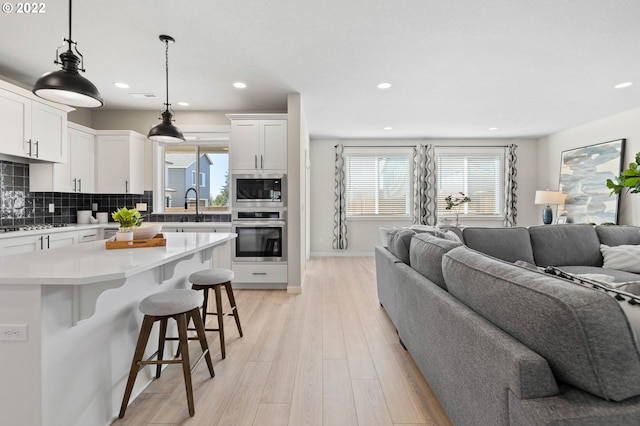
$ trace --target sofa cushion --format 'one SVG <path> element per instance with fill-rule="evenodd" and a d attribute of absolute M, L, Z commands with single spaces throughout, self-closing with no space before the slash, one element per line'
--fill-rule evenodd
<path fill-rule="evenodd" d="M 612 247 L 602 244 L 600 247 L 603 258 L 603 267 L 635 273 L 640 273 L 640 245 L 620 245 Z"/>
<path fill-rule="evenodd" d="M 405 263 L 410 265 L 409 255 L 409 251 L 411 239 L 415 234 L 415 231 L 405 228 L 395 228 L 388 232 L 388 245 L 387 247 L 390 252 Z"/>
<path fill-rule="evenodd" d="M 596 230 L 600 243 L 608 246 L 629 245 L 640 245 L 640 227 L 632 226 L 625 226 L 597 225 Z"/>
<path fill-rule="evenodd" d="M 510 262 L 514 262 L 520 260 L 530 263 L 534 263 L 534 258 L 530 240 L 529 234 L 526 228 L 519 227 L 507 228 L 494 228 L 470 227 L 463 229 L 464 240 L 467 246 L 473 249 L 497 258 Z"/>
<path fill-rule="evenodd" d="M 464 247 L 457 247 L 443 256 L 443 273 L 449 292 L 472 309 L 547 359 L 557 379 L 561 381 L 603 398 L 618 401 L 640 394 L 640 359 L 629 323 L 615 299 L 602 292 L 577 286 L 557 278 L 494 259 Z"/>
<path fill-rule="evenodd" d="M 562 225 L 548 225 L 534 226 L 529 228 L 535 264 L 539 266 L 572 266 L 576 265 L 585 266 L 602 266 L 602 256 L 600 252 L 600 242 L 594 226 L 585 224 L 564 224 Z"/>
<path fill-rule="evenodd" d="M 442 258 L 445 253 L 454 248 L 461 246 L 463 243 L 433 236 L 427 233 L 422 233 L 414 236 L 411 241 L 410 252 L 410 264 L 412 268 L 439 286 L 446 290 L 446 284 L 442 274 Z"/>

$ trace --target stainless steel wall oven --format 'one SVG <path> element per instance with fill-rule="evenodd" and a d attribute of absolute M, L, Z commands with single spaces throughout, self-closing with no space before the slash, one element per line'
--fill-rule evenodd
<path fill-rule="evenodd" d="M 232 231 L 237 234 L 237 238 L 232 241 L 232 258 L 233 262 L 246 261 L 259 261 L 282 262 L 287 261 L 287 237 L 286 210 L 280 209 L 258 209 L 254 210 L 242 210 L 233 212 Z"/>

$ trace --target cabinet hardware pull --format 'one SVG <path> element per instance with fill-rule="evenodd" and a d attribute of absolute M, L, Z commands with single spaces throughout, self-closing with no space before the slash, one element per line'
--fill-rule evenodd
<path fill-rule="evenodd" d="M 41 246 L 41 250 L 45 249 L 44 248 L 44 237 L 42 236 L 38 239 L 40 239 Z"/>
<path fill-rule="evenodd" d="M 128 180 L 125 180 L 125 193 L 129 193 Z"/>
<path fill-rule="evenodd" d="M 32 155 L 32 141 L 30 138 L 27 143 L 29 147 L 27 154 L 30 158 Z"/>
<path fill-rule="evenodd" d="M 252 275 L 267 275 L 267 273 L 265 272 L 253 272 Z"/>
<path fill-rule="evenodd" d="M 81 178 L 78 178 L 78 192 L 82 192 L 81 185 Z"/>
<path fill-rule="evenodd" d="M 37 139 L 35 143 L 36 149 L 36 151 L 35 158 L 39 158 L 39 142 Z"/>
<path fill-rule="evenodd" d="M 254 155 L 254 168 L 258 169 L 257 168 L 257 155 Z"/>
<path fill-rule="evenodd" d="M 47 244 L 47 249 L 51 248 L 50 247 L 50 236 L 48 235 L 46 236 Z"/>
<path fill-rule="evenodd" d="M 73 180 L 73 191 L 76 192 L 77 192 L 77 180 L 75 177 Z"/>
<path fill-rule="evenodd" d="M 264 168 L 263 163 L 263 156 L 261 153 L 260 157 L 261 161 L 261 169 Z"/>

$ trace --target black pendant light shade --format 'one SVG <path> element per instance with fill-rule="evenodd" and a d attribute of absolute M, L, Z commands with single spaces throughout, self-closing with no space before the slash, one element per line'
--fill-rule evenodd
<path fill-rule="evenodd" d="M 168 79 L 168 44 L 176 41 L 170 36 L 164 35 L 160 35 L 159 38 L 165 45 L 165 51 L 166 65 L 165 69 L 166 73 L 166 108 L 162 115 L 162 123 L 155 126 L 150 130 L 147 136 L 152 141 L 164 143 L 178 143 L 183 142 L 186 140 L 180 130 L 172 124 L 172 114 L 169 110 Z"/>
<path fill-rule="evenodd" d="M 56 71 L 45 74 L 38 79 L 33 88 L 32 92 L 39 97 L 55 102 L 73 106 L 92 108 L 103 106 L 103 100 L 97 88 L 88 80 L 79 74 L 85 71 L 82 67 L 82 57 L 71 37 L 72 9 L 72 1 L 69 0 L 69 38 L 64 40 L 68 45 L 68 50 L 60 54 L 58 59 L 58 51 L 56 51 L 56 58 L 53 63 L 63 66 L 61 70 Z"/>

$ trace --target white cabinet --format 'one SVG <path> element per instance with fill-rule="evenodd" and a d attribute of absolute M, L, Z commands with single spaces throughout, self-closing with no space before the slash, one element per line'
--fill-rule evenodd
<path fill-rule="evenodd" d="M 32 99 L 32 95 L 27 91 L 4 82 L 0 82 L 0 126 L 4 132 L 0 146 L 0 153 L 37 160 L 56 162 L 66 162 L 67 148 L 67 112 L 73 109 L 62 105 L 58 108 L 43 102 Z"/>
<path fill-rule="evenodd" d="M 230 154 L 231 170 L 236 171 L 287 171 L 287 119 L 247 119 L 242 117 L 255 117 L 255 115 L 229 114 L 228 117 L 232 119 L 230 138 Z"/>
<path fill-rule="evenodd" d="M 271 262 L 252 263 L 248 262 L 233 262 L 233 270 L 235 275 L 234 282 L 241 283 L 270 284 L 268 283 L 287 283 L 287 263 L 279 262 L 269 263 Z"/>
<path fill-rule="evenodd" d="M 93 130 L 70 122 L 68 128 L 67 163 L 35 163 L 30 166 L 30 191 L 35 192 L 66 192 L 93 193 L 95 189 L 94 165 L 95 161 L 95 137 Z"/>
<path fill-rule="evenodd" d="M 12 238 L 0 239 L 0 255 L 4 255 L 28 253 L 38 251 L 73 245 L 78 242 L 78 233 L 75 231 L 62 232 L 38 235 L 32 235 Z"/>
<path fill-rule="evenodd" d="M 98 131 L 96 141 L 96 192 L 110 194 L 144 194 L 144 164 L 145 136 L 132 131 Z"/>

